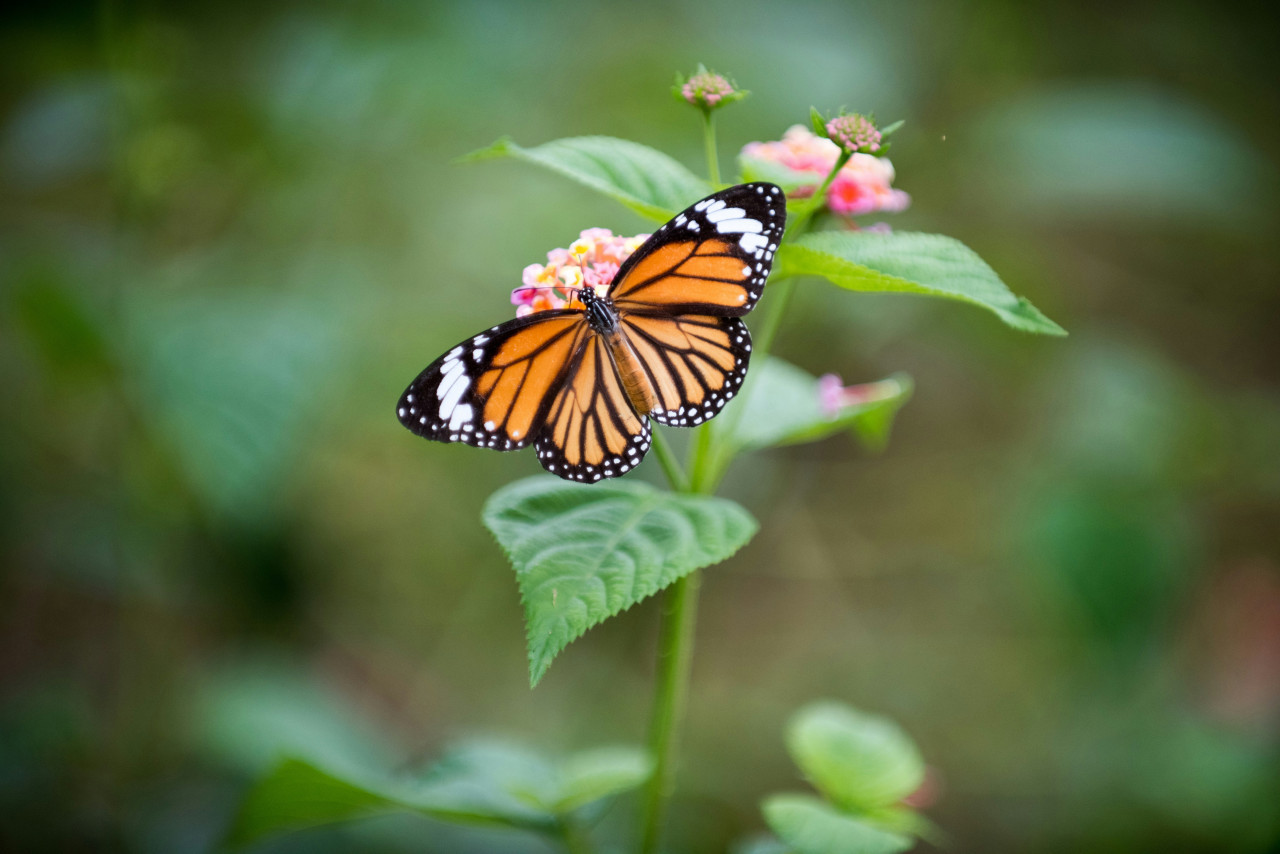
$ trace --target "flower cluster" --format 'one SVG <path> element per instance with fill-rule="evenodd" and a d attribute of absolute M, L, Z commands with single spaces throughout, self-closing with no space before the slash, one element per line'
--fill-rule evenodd
<path fill-rule="evenodd" d="M 681 87 L 681 96 L 692 105 L 713 107 L 726 96 L 733 93 L 733 86 L 722 76 L 708 71 L 694 76 Z"/>
<path fill-rule="evenodd" d="M 827 122 L 825 126 L 828 137 L 850 153 L 874 153 L 880 149 L 882 135 L 870 119 L 859 114 L 840 115 Z"/>
<path fill-rule="evenodd" d="M 739 89 L 725 76 L 708 70 L 700 64 L 697 70 L 687 81 L 681 76 L 677 77 L 673 93 L 677 98 L 708 112 L 745 97 L 750 93 Z"/>
<path fill-rule="evenodd" d="M 859 152 L 852 154 L 836 176 L 827 192 L 826 203 L 833 212 L 846 217 L 877 212 L 898 212 L 910 205 L 910 195 L 892 187 L 894 172 L 892 164 L 885 158 Z M 812 174 L 814 183 L 800 186 L 790 194 L 794 197 L 805 197 L 813 194 L 841 156 L 841 146 L 829 139 L 820 137 L 801 124 L 788 128 L 781 141 L 748 143 L 742 151 L 743 158 L 779 164 L 794 172 Z M 857 141 L 858 128 L 842 126 L 837 130 L 854 133 L 849 141 Z M 832 120 L 832 124 L 855 117 L 847 116 Z"/>
<path fill-rule="evenodd" d="M 584 287 L 592 287 L 600 296 L 604 295 L 621 265 L 650 235 L 644 234 L 629 237 L 615 236 L 609 229 L 593 228 L 582 231 L 579 238 L 567 248 L 557 248 L 547 252 L 548 264 L 529 264 L 522 272 L 523 286 L 512 291 L 512 303 L 518 306 L 517 316 L 522 317 L 535 312 L 572 306 L 576 299 L 577 291 Z"/>

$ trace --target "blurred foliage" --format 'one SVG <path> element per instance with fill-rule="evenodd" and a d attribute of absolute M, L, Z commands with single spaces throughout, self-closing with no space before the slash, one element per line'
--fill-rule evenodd
<path fill-rule="evenodd" d="M 722 113 L 721 156 L 839 104 L 909 120 L 893 137 L 897 184 L 915 200 L 894 229 L 952 234 L 1073 333 L 1060 341 L 1011 335 L 987 315 L 916 299 L 801 286 L 777 348 L 797 368 L 858 382 L 908 370 L 916 387 L 886 454 L 872 456 L 841 440 L 769 452 L 729 476 L 725 490 L 761 521 L 761 534 L 728 566 L 706 575 L 677 825 L 690 850 L 717 851 L 765 826 L 755 805 L 796 778 L 773 734 L 812 695 L 843 697 L 899 720 L 941 781 L 934 816 L 957 850 L 1268 851 L 1280 836 L 1280 361 L 1277 357 L 1278 59 L 1258 11 L 1206 5 L 918 3 L 649 4 L 640 16 L 597 4 L 32 5 L 5 14 L 0 88 L 0 537 L 4 679 L 0 697 L 0 849 L 210 851 L 229 827 L 247 780 L 305 741 L 409 766 L 462 735 L 501 731 L 554 752 L 639 738 L 651 692 L 654 609 L 640 606 L 565 651 L 535 693 L 527 688 L 518 592 L 478 513 L 493 489 L 538 469 L 533 458 L 417 443 L 391 417 L 397 393 L 441 346 L 505 316 L 521 269 L 589 225 L 639 232 L 647 223 L 588 191 L 516 164 L 453 165 L 452 160 L 509 133 L 530 144 L 593 133 L 638 140 L 701 172 L 697 116 L 669 100 L 671 73 L 705 61 L 753 91 L 749 106 Z M 552 851 L 536 838 L 387 816 L 265 843 L 270 851 Z"/>

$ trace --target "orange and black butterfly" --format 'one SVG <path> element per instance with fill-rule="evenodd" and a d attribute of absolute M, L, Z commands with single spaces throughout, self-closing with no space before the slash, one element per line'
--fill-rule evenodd
<path fill-rule="evenodd" d="M 786 222 L 785 197 L 779 188 L 766 182 L 735 186 L 701 200 L 662 226 L 622 264 L 604 297 L 585 285 L 577 294 L 580 307 L 542 311 L 495 326 L 457 345 L 426 368 L 403 393 L 396 413 L 405 427 L 425 438 L 508 451 L 534 444 L 542 467 L 567 480 L 592 482 L 626 473 L 640 462 L 650 445 L 649 417 L 668 426 L 695 426 L 715 416 L 740 388 L 748 366 L 751 347 L 749 331 L 740 318 L 753 309 L 763 290 Z"/>

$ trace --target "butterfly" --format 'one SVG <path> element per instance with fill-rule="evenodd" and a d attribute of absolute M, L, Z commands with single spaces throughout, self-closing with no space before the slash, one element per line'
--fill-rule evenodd
<path fill-rule="evenodd" d="M 696 426 L 715 416 L 740 389 L 750 361 L 751 338 L 741 317 L 752 310 L 761 296 L 786 222 L 785 198 L 780 188 L 767 182 L 736 185 L 698 201 L 658 229 L 621 265 L 603 297 L 584 285 L 568 308 L 541 311 L 497 325 L 456 345 L 424 369 L 401 396 L 396 413 L 404 426 L 423 438 L 508 451 L 534 445 L 542 467 L 565 480 L 588 483 L 625 474 L 639 463 L 651 445 L 650 419 L 671 426 Z"/>

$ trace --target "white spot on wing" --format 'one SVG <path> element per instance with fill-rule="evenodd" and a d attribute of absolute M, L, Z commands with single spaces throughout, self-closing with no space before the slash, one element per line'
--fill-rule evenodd
<path fill-rule="evenodd" d="M 444 419 L 449 418 L 452 411 L 457 405 L 469 386 L 465 371 L 465 366 L 459 361 L 452 364 L 440 384 L 437 393 L 441 401 L 439 412 L 439 418 Z"/>
<path fill-rule="evenodd" d="M 454 408 L 449 420 L 449 425 L 450 429 L 455 431 L 472 420 L 473 414 L 473 410 L 471 404 L 461 404 Z"/>
<path fill-rule="evenodd" d="M 745 210 L 741 208 L 730 208 L 724 207 L 724 202 L 719 202 L 720 208 L 714 206 L 708 210 L 707 218 L 710 222 L 717 223 L 723 220 L 733 219 L 741 217 L 745 214 Z"/>
<path fill-rule="evenodd" d="M 767 238 L 760 234 L 754 233 L 744 233 L 739 242 L 741 247 L 744 252 L 753 253 L 758 251 L 762 253 L 764 245 L 767 245 Z"/>
<path fill-rule="evenodd" d="M 717 223 L 717 231 L 721 233 L 758 233 L 763 230 L 763 226 L 758 220 L 747 218 L 738 218 Z"/>

